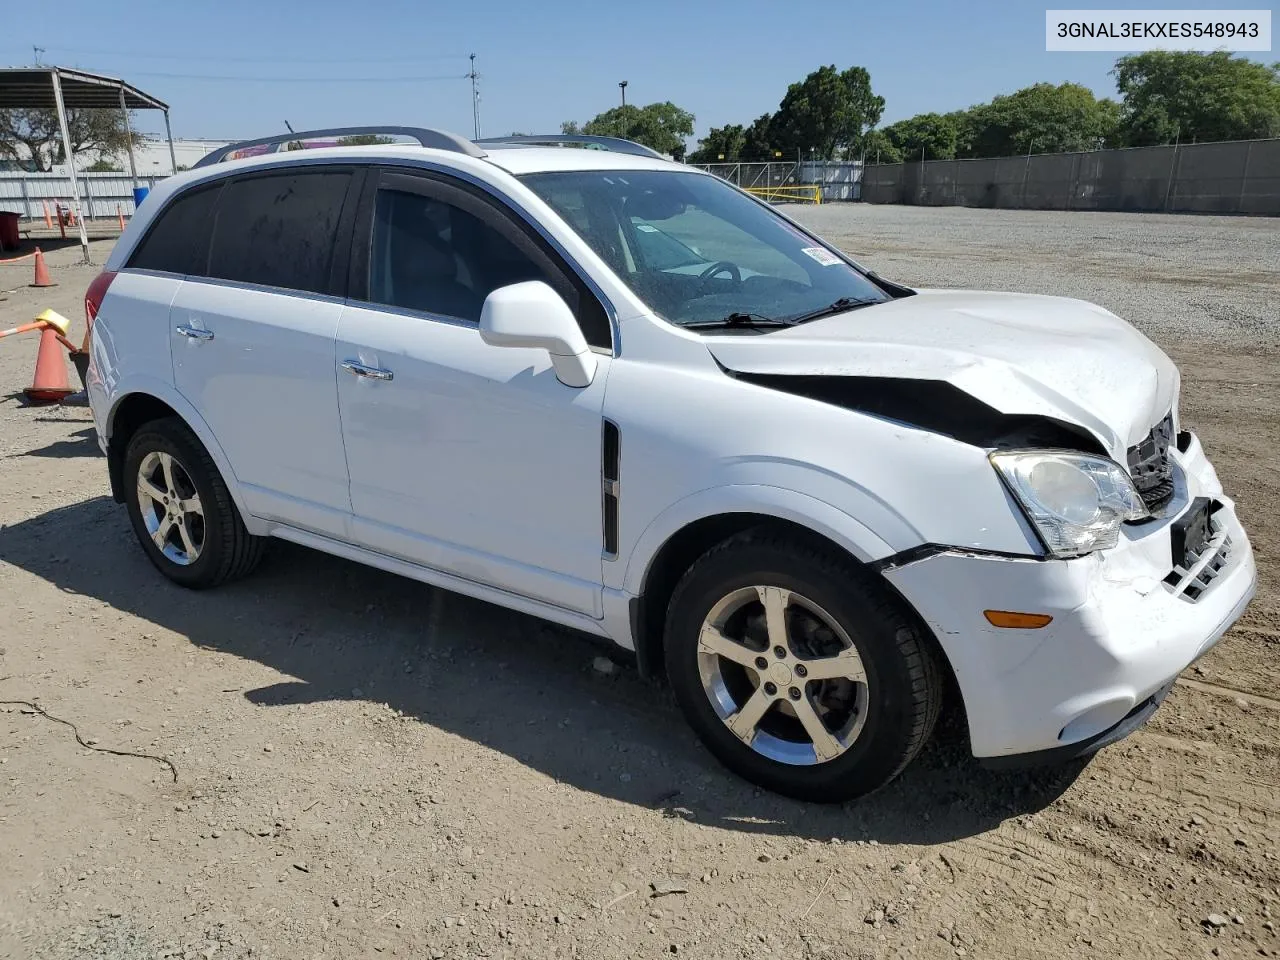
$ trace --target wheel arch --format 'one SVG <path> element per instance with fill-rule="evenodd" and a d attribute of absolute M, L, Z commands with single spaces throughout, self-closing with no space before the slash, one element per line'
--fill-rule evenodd
<path fill-rule="evenodd" d="M 182 420 L 192 431 L 211 456 L 250 533 L 259 533 L 244 503 L 235 475 L 223 450 L 206 423 L 187 400 L 163 382 L 153 381 L 120 391 L 105 419 L 106 426 L 108 469 L 113 499 L 123 503 L 126 492 L 123 475 L 124 455 L 130 441 L 140 428 L 149 422 L 171 416 Z"/>
<path fill-rule="evenodd" d="M 810 520 L 759 507 L 755 508 L 709 513 L 688 520 L 673 530 L 638 565 L 635 553 L 628 567 L 628 581 L 634 580 L 629 612 L 631 637 L 642 677 L 664 678 L 663 637 L 667 608 L 677 583 L 688 569 L 704 553 L 727 538 L 757 530 L 762 535 L 783 534 L 821 551 L 837 553 L 851 561 L 898 601 L 916 625 L 920 635 L 933 649 L 944 672 L 944 714 L 951 710 L 963 711 L 963 700 L 950 661 L 929 625 L 889 580 L 872 569 L 871 562 L 897 552 L 852 518 L 844 517 L 850 523 L 837 530 L 825 522 Z"/>
<path fill-rule="evenodd" d="M 630 600 L 630 629 L 640 668 L 646 675 L 661 675 L 662 633 L 666 608 L 676 583 L 696 558 L 726 538 L 757 528 L 782 531 L 827 550 L 835 550 L 862 565 L 901 549 L 889 544 L 863 524 L 826 503 L 794 491 L 759 485 L 739 485 L 703 490 L 672 505 L 648 525 L 631 550 L 622 585 Z"/>

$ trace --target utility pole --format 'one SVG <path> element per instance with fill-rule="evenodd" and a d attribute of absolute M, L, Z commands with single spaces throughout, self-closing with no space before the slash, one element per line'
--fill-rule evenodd
<path fill-rule="evenodd" d="M 625 109 L 626 107 L 626 89 L 629 82 L 625 80 L 618 83 L 621 91 L 621 105 L 622 109 L 620 119 L 623 128 L 621 137 L 626 138 L 629 133 Z"/>
<path fill-rule="evenodd" d="M 477 83 L 479 76 L 476 71 L 475 62 L 477 57 L 473 52 L 470 56 L 471 69 L 468 75 L 471 82 L 473 109 L 474 138 L 480 139 L 479 96 Z"/>

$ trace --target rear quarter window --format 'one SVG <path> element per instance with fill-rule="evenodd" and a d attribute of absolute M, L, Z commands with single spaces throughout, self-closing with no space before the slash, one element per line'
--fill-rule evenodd
<path fill-rule="evenodd" d="M 204 264 L 200 262 L 203 252 L 208 250 L 208 239 L 215 207 L 222 184 L 218 183 L 182 193 L 174 199 L 160 212 L 126 264 L 128 268 L 152 270 L 187 275 L 204 273 Z"/>
<path fill-rule="evenodd" d="M 208 277 L 320 293 L 330 293 L 330 274 L 338 227 L 351 176 L 347 170 L 263 175 L 228 182 L 220 198 L 209 259 Z"/>

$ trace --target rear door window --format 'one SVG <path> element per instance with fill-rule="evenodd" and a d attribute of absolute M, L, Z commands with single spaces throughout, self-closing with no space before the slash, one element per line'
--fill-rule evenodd
<path fill-rule="evenodd" d="M 160 213 L 128 261 L 127 268 L 152 270 L 187 275 L 202 275 L 208 248 L 208 239 L 215 206 L 222 182 L 183 193 L 169 203 Z"/>
<path fill-rule="evenodd" d="M 334 293 L 331 275 L 340 220 L 352 177 L 349 171 L 324 170 L 254 176 L 228 182 L 220 199 L 209 259 L 208 277 L 323 294 Z"/>

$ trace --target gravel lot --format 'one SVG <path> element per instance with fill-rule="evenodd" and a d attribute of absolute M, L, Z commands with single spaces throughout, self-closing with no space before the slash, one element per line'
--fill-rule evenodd
<path fill-rule="evenodd" d="M 663 688 L 642 683 L 622 656 L 610 672 L 594 668 L 601 648 L 534 620 L 282 543 L 252 579 L 212 593 L 188 593 L 159 578 L 133 541 L 123 509 L 111 501 L 86 410 L 21 406 L 34 361 L 35 338 L 0 341 L 0 701 L 36 701 L 95 747 L 156 755 L 175 766 L 84 748 L 69 729 L 13 703 L 0 712 L 0 957 L 120 960 L 163 958 L 357 958 L 910 957 L 1127 958 L 1280 955 L 1280 628 L 1280 459 L 1274 447 L 1280 410 L 1279 222 L 1270 220 L 834 206 L 795 212 L 885 275 L 912 284 L 1048 291 L 1093 299 L 1134 321 L 1174 355 L 1184 371 L 1184 419 L 1200 433 L 1255 541 L 1263 583 L 1247 617 L 1197 666 L 1142 731 L 1083 766 L 1002 777 L 978 770 L 950 730 L 890 789 L 850 807 L 809 807 L 760 793 L 727 775 L 696 745 Z M 29 290 L 30 261 L 0 269 L 0 329 L 51 305 L 81 325 L 80 299 L 95 269 L 75 265 L 75 248 L 50 255 L 56 289 Z"/>
<path fill-rule="evenodd" d="M 1212 341 L 1247 349 L 1280 346 L 1280 219 L 1034 211 L 997 211 L 952 207 L 939 208 L 830 204 L 819 207 L 789 207 L 793 215 L 888 277 L 902 279 L 914 285 L 1009 290 L 1077 297 L 1095 302 L 1126 318 L 1163 345 Z"/>

